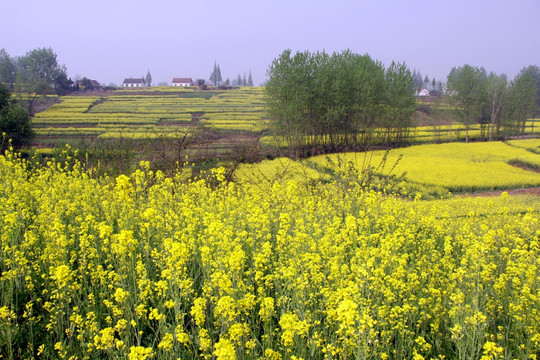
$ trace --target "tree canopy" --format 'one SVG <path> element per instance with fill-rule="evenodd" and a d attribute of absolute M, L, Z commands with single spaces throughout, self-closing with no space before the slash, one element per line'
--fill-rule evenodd
<path fill-rule="evenodd" d="M 511 83 L 507 91 L 508 92 L 505 104 L 505 114 L 504 118 L 506 126 L 505 133 L 505 137 L 519 135 L 523 135 L 525 131 L 525 127 L 527 119 L 534 117 L 537 110 L 537 89 L 534 75 L 525 68 L 521 70 Z"/>
<path fill-rule="evenodd" d="M 383 131 L 384 142 L 389 145 L 406 141 L 406 132 L 411 123 L 411 116 L 415 109 L 414 86 L 412 72 L 403 64 L 394 63 L 387 71 L 380 62 L 374 60 L 368 55 L 359 55 L 348 50 L 330 55 L 323 52 L 299 52 L 292 54 L 291 50 L 286 50 L 274 60 L 267 71 L 268 79 L 265 88 L 266 100 L 276 133 L 286 139 L 290 148 L 297 149 L 304 147 L 315 148 L 322 148 L 332 151 L 369 145 L 373 143 L 377 131 Z M 376 141 L 381 141 L 380 135 Z"/>
<path fill-rule="evenodd" d="M 150 87 L 152 82 L 152 77 L 149 70 L 148 70 L 147 74 L 145 78 L 145 82 L 148 87 Z"/>
<path fill-rule="evenodd" d="M 11 58 L 5 49 L 0 49 L 0 83 L 9 84 L 13 84 L 16 79 L 16 67 L 15 60 Z"/>
<path fill-rule="evenodd" d="M 53 84 L 58 71 L 62 70 L 57 61 L 57 56 L 51 48 L 39 48 L 30 51 L 24 56 L 19 58 L 18 63 L 18 69 L 21 73 L 25 82 L 31 82 L 39 79 L 43 79 L 49 84 Z"/>
<path fill-rule="evenodd" d="M 460 67 L 453 67 L 450 72 L 447 79 L 447 96 L 449 101 L 454 107 L 456 113 L 461 119 L 466 127 L 466 142 L 469 142 L 469 126 L 474 120 L 480 116 L 487 97 L 487 75 L 485 69 L 467 65 Z"/>
<path fill-rule="evenodd" d="M 59 64 L 56 53 L 50 48 L 39 48 L 29 51 L 23 56 L 11 58 L 5 49 L 0 49 L 0 83 L 9 84 L 20 92 L 27 92 L 35 94 L 39 96 L 53 91 L 59 95 L 64 95 L 72 90 L 71 86 L 72 82 L 67 76 L 67 70 L 65 66 Z"/>
<path fill-rule="evenodd" d="M 215 86 L 219 86 L 220 85 L 222 81 L 222 77 L 221 72 L 219 65 L 215 62 L 213 70 L 209 78 L 210 82 Z"/>
<path fill-rule="evenodd" d="M 11 97 L 11 93 L 8 88 L 1 84 L 0 85 L 0 134 L 1 138 L 0 142 L 0 146 L 2 153 L 8 148 L 9 144 L 8 140 L 11 140 L 11 144 L 15 150 L 29 145 L 34 137 L 34 133 L 32 129 L 28 112 L 19 105 L 16 100 Z"/>
<path fill-rule="evenodd" d="M 540 71 L 537 66 L 529 66 L 522 69 L 512 81 L 508 81 L 505 74 L 498 75 L 492 72 L 488 75 L 484 69 L 467 65 L 452 68 L 448 76 L 446 98 L 453 108 L 457 118 L 465 124 L 467 133 L 465 140 L 469 140 L 468 132 L 470 124 L 477 123 L 481 125 L 481 138 L 492 141 L 524 135 L 527 120 L 533 118 L 538 109 L 539 98 Z"/>

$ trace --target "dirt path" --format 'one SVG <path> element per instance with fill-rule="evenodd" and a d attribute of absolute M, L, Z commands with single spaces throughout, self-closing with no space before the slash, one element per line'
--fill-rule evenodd
<path fill-rule="evenodd" d="M 499 190 L 479 192 L 477 193 L 464 194 L 461 196 L 472 196 L 476 197 L 481 196 L 499 196 L 501 195 L 503 191 L 505 191 L 510 195 L 518 195 L 531 194 L 540 197 L 540 187 L 537 187 L 533 188 L 527 188 L 507 190 Z"/>

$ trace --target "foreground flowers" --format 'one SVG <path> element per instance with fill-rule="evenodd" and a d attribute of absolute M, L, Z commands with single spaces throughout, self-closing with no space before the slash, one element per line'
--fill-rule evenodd
<path fill-rule="evenodd" d="M 22 159 L 0 156 L 0 248 L 0 354 L 5 358 L 120 358 L 139 359 L 216 358 L 220 359 L 399 358 L 494 359 L 500 357 L 532 359 L 540 352 L 540 227 L 537 210 L 519 208 L 518 198 L 481 199 L 431 202 L 405 201 L 362 190 L 356 186 L 276 184 L 266 191 L 219 182 L 221 171 L 214 171 L 213 189 L 203 180 L 187 182 L 150 171 L 145 163 L 131 176 L 95 179 L 75 168 L 53 165 L 27 172 Z"/>

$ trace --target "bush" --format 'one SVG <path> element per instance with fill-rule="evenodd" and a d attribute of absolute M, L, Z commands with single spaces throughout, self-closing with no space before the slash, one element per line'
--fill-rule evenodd
<path fill-rule="evenodd" d="M 2 154 L 10 145 L 17 149 L 30 145 L 34 137 L 34 133 L 31 125 L 29 113 L 18 104 L 17 101 L 11 98 L 11 93 L 8 88 L 0 84 L 0 132 L 2 135 L 2 140 L 0 144 Z"/>

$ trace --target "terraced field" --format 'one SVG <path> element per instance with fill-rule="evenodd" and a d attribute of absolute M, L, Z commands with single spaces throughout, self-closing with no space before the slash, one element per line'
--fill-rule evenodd
<path fill-rule="evenodd" d="M 140 91 L 129 91 L 123 90 L 97 95 L 62 96 L 60 103 L 54 105 L 45 111 L 35 115 L 33 122 L 37 135 L 37 147 L 50 147 L 61 143 L 72 142 L 84 139 L 116 139 L 120 138 L 149 139 L 164 136 L 177 137 L 195 128 L 210 130 L 230 139 L 248 137 L 259 138 L 264 145 L 283 145 L 283 141 L 267 135 L 269 128 L 266 116 L 262 87 L 248 87 L 232 90 L 216 90 L 200 91 L 196 88 L 187 88 L 158 87 Z M 459 123 L 446 125 L 417 127 L 410 130 L 409 141 L 415 144 L 461 141 L 465 140 L 465 126 Z M 526 126 L 526 135 L 540 135 L 538 120 L 531 119 Z M 469 135 L 472 141 L 481 139 L 481 125 L 470 125 Z M 384 131 L 375 129 L 373 143 L 384 142 Z"/>
<path fill-rule="evenodd" d="M 231 91 L 199 91 L 195 88 L 182 89 L 158 88 L 158 90 L 140 92 L 119 91 L 100 96 L 63 96 L 60 103 L 54 105 L 44 112 L 36 114 L 33 121 L 38 137 L 38 142 L 42 147 L 71 139 L 98 138 L 113 138 L 128 137 L 138 139 L 144 139 L 159 136 L 176 136 L 185 132 L 194 127 L 205 127 L 220 132 L 250 133 L 257 134 L 265 129 L 264 112 L 264 103 L 262 97 L 262 88 L 243 88 Z"/>

